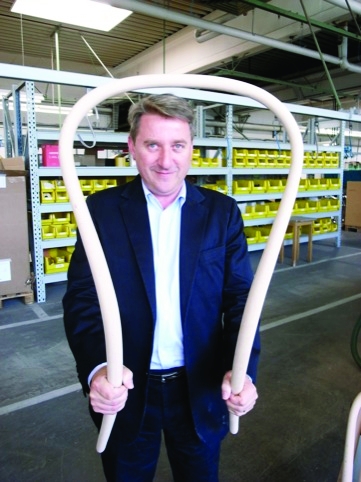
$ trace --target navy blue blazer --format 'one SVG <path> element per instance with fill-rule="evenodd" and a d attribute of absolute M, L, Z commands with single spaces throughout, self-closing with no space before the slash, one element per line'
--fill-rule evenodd
<path fill-rule="evenodd" d="M 225 371 L 231 369 L 238 331 L 253 275 L 249 260 L 241 215 L 236 202 L 231 198 L 220 193 L 194 186 L 187 182 L 187 198 L 182 208 L 180 254 L 180 296 L 186 373 L 195 428 L 202 439 L 208 441 L 215 435 L 222 436 L 228 432 L 228 414 L 225 402 L 221 398 L 221 383 Z M 125 443 L 132 441 L 136 436 L 141 424 L 146 395 L 147 374 L 150 364 L 156 316 L 155 287 L 151 235 L 146 202 L 139 175 L 135 180 L 122 186 L 105 190 L 88 197 L 87 203 L 106 256 L 119 305 L 122 326 L 124 350 L 124 363 L 134 374 L 134 389 L 130 390 L 126 406 L 117 416 L 111 437 Z M 80 236 L 78 237 L 68 273 L 68 288 L 63 300 L 65 331 L 76 362 L 79 379 L 85 392 L 89 391 L 87 379 L 94 367 L 106 361 L 105 341 L 97 296 L 89 266 Z M 257 331 L 247 373 L 255 380 L 260 343 Z M 101 423 L 101 415 L 91 413 L 97 425 Z"/>

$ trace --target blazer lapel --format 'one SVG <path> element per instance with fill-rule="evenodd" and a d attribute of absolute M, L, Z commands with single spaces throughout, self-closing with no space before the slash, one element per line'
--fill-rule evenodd
<path fill-rule="evenodd" d="M 125 224 L 143 280 L 152 311 L 154 322 L 156 318 L 156 310 L 155 287 L 153 257 L 151 235 L 146 201 L 139 177 L 135 182 L 129 184 L 124 190 L 122 194 L 122 200 L 120 207 Z"/>
<path fill-rule="evenodd" d="M 187 311 L 199 254 L 201 249 L 203 236 L 208 213 L 207 209 L 202 203 L 204 196 L 197 190 L 191 184 L 187 183 L 187 194 L 186 201 L 182 209 L 181 231 L 180 254 L 180 296 L 182 320 L 186 320 Z"/>

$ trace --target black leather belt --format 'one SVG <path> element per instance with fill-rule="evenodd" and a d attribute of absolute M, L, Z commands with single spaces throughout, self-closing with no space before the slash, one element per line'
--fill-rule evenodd
<path fill-rule="evenodd" d="M 158 381 L 162 383 L 166 383 L 182 376 L 185 372 L 184 367 L 180 367 L 180 368 L 171 369 L 167 370 L 153 370 L 149 371 L 149 378 L 152 380 Z"/>

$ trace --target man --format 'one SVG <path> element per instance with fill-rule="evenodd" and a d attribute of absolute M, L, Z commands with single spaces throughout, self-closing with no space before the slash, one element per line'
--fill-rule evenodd
<path fill-rule="evenodd" d="M 240 212 L 234 200 L 222 194 L 191 185 L 185 179 L 191 164 L 193 135 L 193 112 L 186 100 L 165 93 L 144 98 L 130 108 L 128 121 L 130 125 L 129 148 L 140 175 L 132 182 L 88 197 L 88 205 L 107 259 L 119 305 L 122 324 L 124 356 L 123 386 L 114 388 L 107 380 L 105 344 L 100 309 L 92 277 L 80 236 L 73 255 L 68 275 L 68 288 L 63 301 L 66 333 L 77 364 L 78 375 L 85 393 L 89 393 L 91 415 L 99 428 L 103 414 L 118 413 L 106 448 L 102 455 L 103 468 L 108 481 L 153 481 L 163 433 L 174 480 L 181 482 L 217 482 L 221 442 L 228 430 L 228 410 L 240 416 L 252 410 L 257 398 L 257 390 L 254 384 L 259 350 L 259 332 L 255 338 L 244 388 L 240 394 L 232 394 L 230 386 L 231 368 L 239 326 L 252 279 L 252 275 Z"/>

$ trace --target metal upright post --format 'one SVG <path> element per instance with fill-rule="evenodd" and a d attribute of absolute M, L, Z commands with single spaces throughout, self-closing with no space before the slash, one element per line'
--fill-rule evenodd
<path fill-rule="evenodd" d="M 2 101 L 3 107 L 3 112 L 4 134 L 5 148 L 6 156 L 9 158 L 13 156 L 15 139 L 14 138 L 11 122 L 9 107 L 9 97 L 3 97 Z"/>
<path fill-rule="evenodd" d="M 34 93 L 34 82 L 26 82 L 27 111 L 28 129 L 29 172 L 30 176 L 31 205 L 32 215 L 32 228 L 33 232 L 32 255 L 33 266 L 35 274 L 36 296 L 38 302 L 45 302 L 46 298 L 45 287 L 44 272 L 43 251 L 41 241 L 41 222 L 40 199 L 39 181 L 38 160 L 38 146 L 36 130 L 35 100 Z"/>
<path fill-rule="evenodd" d="M 339 161 L 340 175 L 339 173 L 340 181 L 340 200 L 339 198 L 340 203 L 338 220 L 337 227 L 337 231 L 336 246 L 339 247 L 341 246 L 342 226 L 342 213 L 343 191 L 344 164 L 345 140 L 345 135 L 346 121 L 344 120 L 340 122 L 340 143 L 341 151 L 339 154 Z"/>
<path fill-rule="evenodd" d="M 12 89 L 12 93 L 14 109 L 14 128 L 15 134 L 14 138 L 15 142 L 14 148 L 15 152 L 15 156 L 22 156 L 23 154 L 22 130 L 21 109 L 20 94 L 20 90 L 22 86 L 19 87 L 13 84 Z"/>
<path fill-rule="evenodd" d="M 233 186 L 232 188 L 233 178 L 232 169 L 233 147 L 232 141 L 233 135 L 233 105 L 226 105 L 226 135 L 227 145 L 226 152 L 227 166 L 228 168 L 226 177 L 227 177 L 226 181 L 227 185 L 227 194 L 232 197 L 232 192 Z"/>

